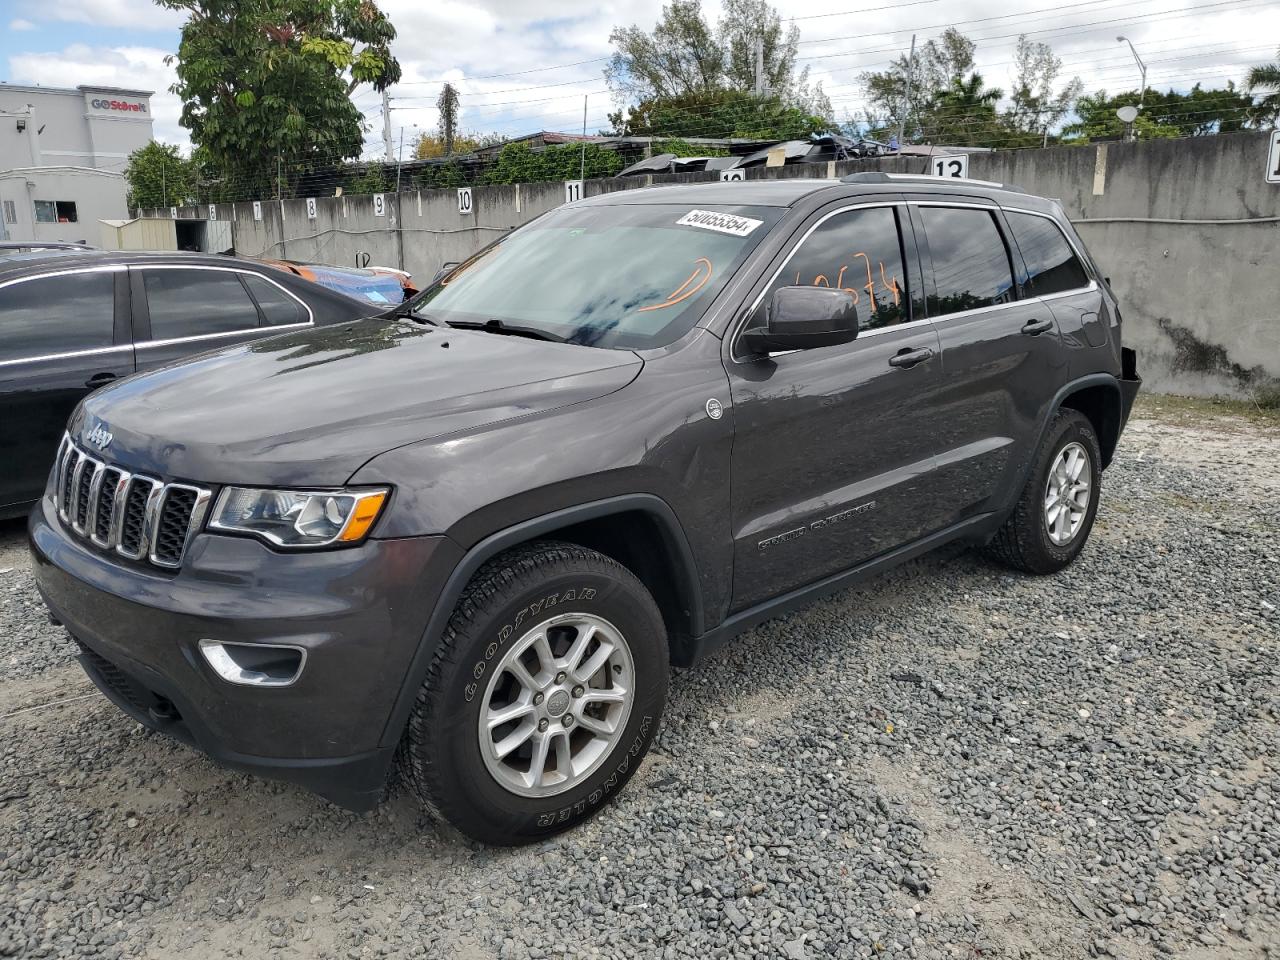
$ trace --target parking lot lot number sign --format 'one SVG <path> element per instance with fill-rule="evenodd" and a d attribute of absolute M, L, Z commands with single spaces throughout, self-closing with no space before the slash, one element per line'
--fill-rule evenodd
<path fill-rule="evenodd" d="M 216 204 L 208 204 L 208 219 L 211 221 L 216 221 L 217 217 Z"/>
<path fill-rule="evenodd" d="M 940 177 L 955 178 L 968 178 L 968 159 L 967 155 L 943 156 L 931 158 L 931 166 L 933 174 Z"/>
<path fill-rule="evenodd" d="M 458 210 L 461 215 L 467 215 L 471 213 L 473 209 L 472 190 L 470 187 L 458 188 Z"/>
<path fill-rule="evenodd" d="M 317 203 L 316 198 L 306 198 L 306 209 L 308 218 L 313 220 L 316 219 L 317 213 Z"/>
<path fill-rule="evenodd" d="M 1280 129 L 1271 132 L 1266 172 L 1266 181 L 1270 183 L 1280 183 Z"/>
<path fill-rule="evenodd" d="M 719 176 L 720 182 L 734 182 L 745 181 L 745 171 L 740 169 L 721 170 Z"/>
<path fill-rule="evenodd" d="M 177 219 L 178 217 L 177 210 L 177 206 L 171 206 L 170 211 L 171 219 Z"/>
<path fill-rule="evenodd" d="M 564 202 L 567 204 L 582 199 L 583 193 L 583 180 L 571 180 L 564 182 Z"/>
<path fill-rule="evenodd" d="M 253 218 L 255 221 L 259 221 L 263 220 L 262 205 L 261 201 L 253 201 Z"/>
<path fill-rule="evenodd" d="M 373 209 L 375 217 L 384 217 L 386 213 L 385 195 L 380 193 L 373 195 Z"/>

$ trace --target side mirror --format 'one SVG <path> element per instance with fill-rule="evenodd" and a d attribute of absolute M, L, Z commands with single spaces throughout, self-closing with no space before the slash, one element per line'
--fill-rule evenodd
<path fill-rule="evenodd" d="M 809 286 L 790 286 L 777 289 L 773 294 L 766 311 L 766 325 L 749 330 L 740 338 L 743 346 L 752 352 L 762 354 L 776 351 L 799 350 L 843 344 L 853 341 L 858 336 L 859 326 L 853 293 L 848 290 Z"/>

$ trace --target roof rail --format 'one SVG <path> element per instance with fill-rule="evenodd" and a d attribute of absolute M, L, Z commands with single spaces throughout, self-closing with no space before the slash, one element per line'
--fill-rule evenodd
<path fill-rule="evenodd" d="M 875 171 L 868 171 L 851 174 L 841 178 L 839 182 L 848 183 L 928 182 L 936 184 L 944 182 L 956 182 L 963 184 L 991 187 L 1019 193 L 1026 193 L 1026 189 L 1013 185 L 971 178 L 941 177 L 928 174 L 887 173 Z"/>

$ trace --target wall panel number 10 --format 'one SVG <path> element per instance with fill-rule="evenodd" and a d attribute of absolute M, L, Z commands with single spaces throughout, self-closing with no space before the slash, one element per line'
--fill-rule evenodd
<path fill-rule="evenodd" d="M 955 178 L 968 178 L 968 154 L 951 156 L 940 156 L 931 158 L 931 169 L 933 174 L 940 177 Z"/>

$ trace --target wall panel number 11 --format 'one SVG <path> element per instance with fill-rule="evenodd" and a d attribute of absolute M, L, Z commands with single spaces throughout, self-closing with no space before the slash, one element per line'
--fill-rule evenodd
<path fill-rule="evenodd" d="M 968 178 L 968 154 L 950 156 L 940 156 L 931 158 L 931 168 L 933 174 L 940 177 L 955 178 Z"/>

